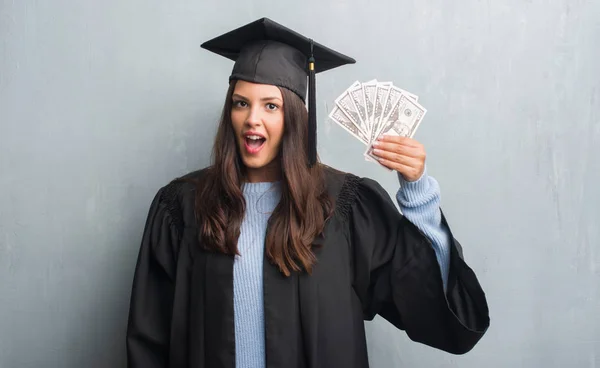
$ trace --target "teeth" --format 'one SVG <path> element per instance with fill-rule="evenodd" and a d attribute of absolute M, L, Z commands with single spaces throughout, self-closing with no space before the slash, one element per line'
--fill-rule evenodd
<path fill-rule="evenodd" d="M 249 136 L 245 136 L 249 139 L 254 140 L 258 140 L 262 139 L 262 137 L 255 135 L 247 135 Z"/>

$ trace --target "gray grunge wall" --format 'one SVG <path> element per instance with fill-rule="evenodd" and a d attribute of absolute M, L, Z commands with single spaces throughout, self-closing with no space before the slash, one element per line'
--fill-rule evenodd
<path fill-rule="evenodd" d="M 337 168 L 379 180 L 392 195 L 398 189 L 395 176 L 362 158 L 363 145 L 326 119 L 335 98 L 355 80 L 387 80 L 418 95 L 428 112 L 415 138 L 426 144 L 429 173 L 440 181 L 445 212 L 489 298 L 492 327 L 478 346 L 466 356 L 453 356 L 412 342 L 381 319 L 366 323 L 372 367 L 549 367 L 600 367 L 600 67 L 600 2 L 557 0 L 542 1 L 376 1 L 309 0 L 301 2 L 247 1 L 170 1 L 142 0 L 70 1 L 0 0 L 0 368 L 58 367 L 125 367 L 124 335 L 133 270 L 147 210 L 155 191 L 174 177 L 207 164 L 211 140 L 221 108 L 232 64 L 199 48 L 200 42 L 265 15 L 356 58 L 358 63 L 318 76 L 319 149 L 323 161 Z"/>

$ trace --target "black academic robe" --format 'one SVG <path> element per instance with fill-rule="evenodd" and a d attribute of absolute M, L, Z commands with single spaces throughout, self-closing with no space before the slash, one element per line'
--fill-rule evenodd
<path fill-rule="evenodd" d="M 327 223 L 323 235 L 313 241 L 321 246 L 316 251 L 318 261 L 311 276 L 301 272 L 286 278 L 265 259 L 264 268 L 264 303 L 267 368 L 368 368 L 364 321 L 380 315 L 399 329 L 404 330 L 412 340 L 454 354 L 467 353 L 481 339 L 489 324 L 488 308 L 485 295 L 474 273 L 464 261 L 458 241 L 453 238 L 448 286 L 444 293 L 440 269 L 431 243 L 415 226 L 399 213 L 388 193 L 375 181 L 326 168 L 327 187 L 335 206 L 335 214 Z M 235 368 L 235 352 L 233 290 L 233 257 L 202 250 L 198 240 L 198 230 L 194 216 L 194 184 L 175 181 L 159 190 L 151 205 L 135 270 L 126 342 L 129 367 L 144 368 L 164 367 L 181 368 Z M 186 176 L 192 178 L 204 175 L 202 170 Z"/>

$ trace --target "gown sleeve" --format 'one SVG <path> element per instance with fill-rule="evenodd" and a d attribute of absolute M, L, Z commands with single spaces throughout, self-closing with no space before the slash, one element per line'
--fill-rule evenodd
<path fill-rule="evenodd" d="M 471 350 L 482 337 L 489 326 L 489 312 L 485 295 L 474 273 L 464 261 L 460 245 L 451 233 L 450 257 L 447 290 L 444 290 L 440 268 L 431 242 L 420 230 L 398 211 L 387 192 L 376 182 L 367 178 L 357 178 L 356 195 L 350 211 L 350 230 L 354 261 L 353 286 L 361 302 L 365 320 L 371 320 L 378 314 L 398 328 L 404 330 L 411 340 L 454 354 L 463 354 Z M 442 224 L 448 225 L 442 212 Z"/>
<path fill-rule="evenodd" d="M 172 224 L 169 208 L 162 200 L 163 190 L 160 190 L 152 202 L 146 222 L 134 274 L 126 338 L 128 368 L 168 368 L 169 338 L 174 291 L 175 261 L 173 246 L 177 242 L 178 236 L 176 229 Z"/>
<path fill-rule="evenodd" d="M 447 286 L 448 270 L 450 256 L 449 252 L 450 248 L 451 238 L 449 228 L 442 221 L 440 205 L 441 196 L 439 184 L 435 179 L 427 174 L 427 169 L 425 169 L 422 175 L 418 180 L 410 182 L 406 181 L 399 172 L 396 172 L 401 186 L 396 195 L 396 199 L 403 215 L 420 230 L 424 233 L 431 242 L 435 252 L 440 268 L 443 280 L 444 290 Z"/>

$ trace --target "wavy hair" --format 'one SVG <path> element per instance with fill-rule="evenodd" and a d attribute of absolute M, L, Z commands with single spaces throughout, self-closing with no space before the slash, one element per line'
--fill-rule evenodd
<path fill-rule="evenodd" d="M 321 234 L 327 220 L 332 215 L 332 204 L 325 187 L 323 167 L 318 161 L 313 167 L 309 167 L 307 154 L 308 116 L 304 103 L 296 94 L 284 88 L 280 88 L 283 97 L 284 129 L 280 151 L 276 159 L 281 160 L 281 200 L 275 208 L 268 222 L 265 246 L 266 258 L 279 269 L 284 275 L 289 276 L 292 272 L 304 270 L 310 273 L 316 261 L 312 245 L 314 238 Z M 229 87 L 213 146 L 211 165 L 197 183 L 195 210 L 199 228 L 199 240 L 204 249 L 231 255 L 239 254 L 237 244 L 246 207 L 242 186 L 245 181 L 245 167 L 241 158 L 231 119 L 232 99 L 236 82 L 232 81 Z"/>

